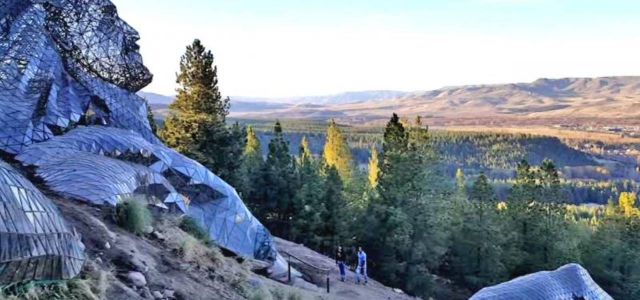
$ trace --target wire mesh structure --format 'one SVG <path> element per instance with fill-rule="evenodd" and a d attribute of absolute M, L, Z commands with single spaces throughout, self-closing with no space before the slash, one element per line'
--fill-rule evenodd
<path fill-rule="evenodd" d="M 241 255 L 275 262 L 277 253 L 270 234 L 252 215 L 232 187 L 198 163 L 164 146 L 154 135 L 149 125 L 145 101 L 134 93 L 151 82 L 152 76 L 143 64 L 137 45 L 138 33 L 118 17 L 116 7 L 108 0 L 0 0 L 0 154 L 15 158 L 44 182 L 48 188 L 64 197 L 101 205 L 114 205 L 124 197 L 133 194 L 144 194 L 159 199 L 160 204 L 173 205 L 192 216 L 208 229 L 212 239 L 221 246 Z"/>
<path fill-rule="evenodd" d="M 68 197 L 98 204 L 116 205 L 122 197 L 137 194 L 147 194 L 164 200 L 165 204 L 174 204 L 198 221 L 208 230 L 212 239 L 222 246 L 239 254 L 262 259 L 273 260 L 276 254 L 272 244 L 270 234 L 250 212 L 239 197 L 235 189 L 197 162 L 187 158 L 161 144 L 152 144 L 133 131 L 101 126 L 81 126 L 65 134 L 26 148 L 15 158 L 26 166 L 36 167 L 36 173 L 52 190 Z"/>
<path fill-rule="evenodd" d="M 29 280 L 56 279 L 67 279 L 75 277 L 80 271 L 85 260 L 84 247 L 79 237 L 65 222 L 52 202 L 48 199 L 17 171 L 7 164 L 0 160 L 0 284 L 4 284 Z"/>
<path fill-rule="evenodd" d="M 614 299 L 598 286 L 593 280 L 585 268 L 577 264 L 569 264 L 559 268 L 554 271 L 543 271 L 523 276 L 495 286 L 484 288 L 470 298 L 472 300 L 505 300 L 512 299 L 527 300 L 562 299 L 572 300 L 576 299 L 595 300 L 610 300 Z"/>

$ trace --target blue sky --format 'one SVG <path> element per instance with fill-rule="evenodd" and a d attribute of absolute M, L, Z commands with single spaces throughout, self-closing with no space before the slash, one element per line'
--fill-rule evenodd
<path fill-rule="evenodd" d="M 178 63 L 185 46 L 195 38 L 200 38 L 216 57 L 222 91 L 224 95 L 272 97 L 329 94 L 347 91 L 382 89 L 405 90 L 426 90 L 453 85 L 534 81 L 541 77 L 581 77 L 623 75 L 640 75 L 640 1 L 624 0 L 537 0 L 363 1 L 223 0 L 113 0 L 121 16 L 141 33 L 140 47 L 146 64 L 155 75 L 154 82 L 144 90 L 164 94 L 173 94 Z"/>

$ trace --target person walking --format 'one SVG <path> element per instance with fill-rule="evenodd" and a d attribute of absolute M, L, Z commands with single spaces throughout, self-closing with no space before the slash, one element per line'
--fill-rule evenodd
<path fill-rule="evenodd" d="M 367 256 L 365 252 L 363 251 L 362 247 L 358 247 L 357 258 L 358 256 L 358 261 L 356 271 L 356 283 L 359 284 L 361 280 L 360 276 L 362 276 L 364 280 L 364 282 L 365 286 L 368 282 L 367 269 Z"/>
<path fill-rule="evenodd" d="M 338 246 L 336 253 L 336 264 L 338 265 L 342 282 L 345 282 L 346 278 L 345 265 L 345 257 L 344 252 L 342 246 Z"/>

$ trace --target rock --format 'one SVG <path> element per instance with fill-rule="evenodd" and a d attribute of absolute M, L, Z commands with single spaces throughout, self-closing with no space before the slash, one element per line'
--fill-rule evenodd
<path fill-rule="evenodd" d="M 152 294 L 155 299 L 162 299 L 164 298 L 163 294 L 159 291 L 154 291 Z"/>
<path fill-rule="evenodd" d="M 111 246 L 109 242 L 105 242 L 104 247 L 104 249 L 108 250 L 112 247 Z"/>
<path fill-rule="evenodd" d="M 175 297 L 175 291 L 170 289 L 165 289 L 163 293 L 163 296 L 166 298 L 170 299 L 174 299 Z"/>
<path fill-rule="evenodd" d="M 255 289 L 258 289 L 263 286 L 262 281 L 255 277 L 252 277 L 248 282 L 251 287 Z"/>
<path fill-rule="evenodd" d="M 183 263 L 179 265 L 179 269 L 182 271 L 186 271 L 191 268 L 191 265 L 187 263 Z"/>
<path fill-rule="evenodd" d="M 401 289 L 397 288 L 395 288 L 392 290 L 396 293 L 400 294 L 404 294 L 404 293 Z"/>
<path fill-rule="evenodd" d="M 96 257 L 98 258 L 95 258 L 95 262 L 98 264 L 102 264 L 103 261 L 102 260 L 100 257 Z"/>
<path fill-rule="evenodd" d="M 146 299 L 152 299 L 154 298 L 150 291 L 148 287 L 144 287 L 141 292 L 141 296 Z"/>
<path fill-rule="evenodd" d="M 149 234 L 153 232 L 154 230 L 155 229 L 151 226 L 146 226 L 144 232 L 145 230 L 145 233 Z"/>
<path fill-rule="evenodd" d="M 142 273 L 133 271 L 132 271 L 127 274 L 127 278 L 134 286 L 138 287 L 142 287 L 146 286 L 147 282 L 145 277 Z"/>
<path fill-rule="evenodd" d="M 158 231 L 154 231 L 151 233 L 151 237 L 158 240 L 162 241 L 166 239 L 164 235 L 160 232 Z"/>

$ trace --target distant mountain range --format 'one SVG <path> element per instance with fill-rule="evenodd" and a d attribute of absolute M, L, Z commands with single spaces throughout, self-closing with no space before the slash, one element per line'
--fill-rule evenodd
<path fill-rule="evenodd" d="M 419 115 L 433 119 L 549 118 L 559 119 L 592 118 L 640 118 L 640 76 L 545 79 L 540 79 L 530 83 L 462 86 L 442 88 L 437 90 L 413 92 L 385 91 L 373 91 L 351 92 L 327 96 L 297 97 L 273 99 L 265 98 L 231 97 L 232 101 L 231 115 L 235 117 L 248 118 L 294 118 L 321 119 L 336 118 L 348 122 L 369 122 L 386 119 L 393 112 L 409 117 Z M 172 98 L 155 94 L 141 93 L 150 103 L 162 106 L 170 103 Z"/>

